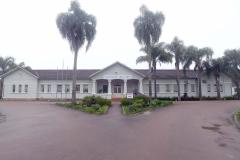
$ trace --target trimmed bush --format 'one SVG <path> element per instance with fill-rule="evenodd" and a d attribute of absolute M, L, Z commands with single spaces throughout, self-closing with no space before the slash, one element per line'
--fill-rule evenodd
<path fill-rule="evenodd" d="M 237 118 L 238 121 L 240 121 L 240 110 L 235 113 L 235 114 Z"/>
<path fill-rule="evenodd" d="M 120 103 L 121 103 L 122 106 L 127 106 L 132 105 L 133 101 L 132 99 L 122 98 Z"/>
<path fill-rule="evenodd" d="M 63 103 L 57 105 L 65 107 L 68 108 L 70 108 L 83 111 L 84 112 L 96 114 L 103 114 L 107 113 L 108 110 L 111 105 L 111 100 L 105 99 L 101 97 L 89 96 L 87 96 L 83 98 L 82 101 L 79 102 L 79 104 Z"/>

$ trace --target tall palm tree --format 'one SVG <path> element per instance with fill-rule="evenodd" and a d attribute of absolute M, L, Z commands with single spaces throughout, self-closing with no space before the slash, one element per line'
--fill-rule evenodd
<path fill-rule="evenodd" d="M 217 98 L 219 99 L 221 98 L 220 87 L 220 75 L 223 71 L 224 64 L 223 59 L 224 58 L 219 58 L 215 59 L 210 60 L 212 61 L 207 61 L 202 65 L 204 65 L 204 69 L 209 77 L 212 73 L 214 76 L 216 84 Z"/>
<path fill-rule="evenodd" d="M 209 62 L 211 59 L 213 52 L 211 48 L 207 47 L 198 49 L 198 48 L 193 46 L 189 46 L 186 50 L 186 53 L 184 57 L 183 64 L 183 68 L 184 70 L 190 67 L 193 62 L 194 64 L 194 70 L 197 71 L 198 83 L 198 88 L 199 98 L 201 101 L 202 97 L 202 90 L 201 83 L 202 75 L 204 68 L 204 63 Z"/>
<path fill-rule="evenodd" d="M 177 38 L 179 37 L 175 37 L 172 42 L 168 45 L 168 48 L 170 51 L 174 56 L 175 60 L 176 76 L 176 80 L 178 91 L 178 100 L 181 101 L 181 97 L 180 84 L 180 63 L 182 63 L 184 59 L 185 49 L 184 42 L 181 40 Z"/>
<path fill-rule="evenodd" d="M 169 52 L 166 50 L 166 44 L 162 42 L 158 44 L 153 47 L 151 51 L 153 73 L 154 83 L 154 98 L 157 98 L 157 91 L 156 78 L 157 78 L 156 76 L 157 62 L 161 65 L 163 63 L 172 63 L 172 61 L 173 55 Z"/>
<path fill-rule="evenodd" d="M 144 5 L 140 7 L 140 16 L 139 16 L 134 20 L 135 36 L 140 44 L 144 47 L 146 48 L 146 53 L 150 58 L 148 59 L 151 59 L 150 48 L 155 44 L 158 42 L 162 32 L 162 26 L 164 23 L 165 19 L 164 15 L 160 12 L 153 13 L 153 12 L 148 9 L 145 5 Z M 148 76 L 149 82 L 149 93 L 150 99 L 152 96 L 151 81 L 152 75 L 151 62 L 152 61 L 148 60 L 149 66 L 149 72 Z"/>
<path fill-rule="evenodd" d="M 95 37 L 96 31 L 96 18 L 92 15 L 88 14 L 83 10 L 80 7 L 79 3 L 76 1 L 72 1 L 69 9 L 68 12 L 62 13 L 61 13 L 57 16 L 56 23 L 59 30 L 63 38 L 68 40 L 70 47 L 70 48 L 74 53 L 73 77 L 72 90 L 72 103 L 76 103 L 76 80 L 77 62 L 78 52 L 81 47 L 87 42 L 86 48 L 86 52 L 88 50 L 92 43 Z"/>
<path fill-rule="evenodd" d="M 5 73 L 11 69 L 15 64 L 15 59 L 12 57 L 0 57 L 0 75 Z M 0 100 L 2 97 L 2 91 L 3 85 L 3 81 L 4 80 L 0 79 Z"/>
<path fill-rule="evenodd" d="M 231 78 L 233 82 L 236 86 L 237 90 L 237 97 L 240 101 L 240 49 L 233 49 L 231 50 L 227 50 L 224 52 L 223 63 L 223 70 L 225 74 Z"/>

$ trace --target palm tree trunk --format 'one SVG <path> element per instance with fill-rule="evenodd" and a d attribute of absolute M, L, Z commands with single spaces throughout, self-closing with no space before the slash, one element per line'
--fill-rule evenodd
<path fill-rule="evenodd" d="M 236 80 L 235 83 L 237 91 L 237 99 L 240 100 L 240 87 L 238 82 Z"/>
<path fill-rule="evenodd" d="M 216 87 L 217 95 L 217 99 L 220 100 L 221 98 L 220 91 L 220 87 L 219 76 L 215 75 Z"/>
<path fill-rule="evenodd" d="M 149 93 L 150 101 L 152 98 L 152 82 L 151 84 L 152 80 L 152 73 L 151 62 L 149 62 L 149 77 L 148 75 L 149 83 Z"/>
<path fill-rule="evenodd" d="M 157 91 L 156 87 L 157 89 L 156 84 L 156 62 L 154 59 L 153 64 L 153 69 L 154 83 L 154 97 L 156 100 L 157 96 L 157 92 L 155 91 Z"/>
<path fill-rule="evenodd" d="M 201 72 L 199 71 L 197 72 L 198 80 L 198 88 L 199 96 L 199 100 L 202 100 L 202 92 L 201 81 L 202 77 L 201 76 Z"/>
<path fill-rule="evenodd" d="M 175 64 L 176 70 L 176 81 L 178 89 L 178 101 L 181 101 L 181 96 L 180 85 L 179 80 L 180 82 L 180 74 L 179 67 L 179 63 L 176 62 Z"/>
<path fill-rule="evenodd" d="M 72 103 L 75 104 L 76 104 L 76 84 L 77 70 L 77 61 L 78 55 L 77 51 L 75 51 L 74 56 L 74 64 L 73 69 L 73 73 L 72 77 L 73 75 L 72 90 Z"/>

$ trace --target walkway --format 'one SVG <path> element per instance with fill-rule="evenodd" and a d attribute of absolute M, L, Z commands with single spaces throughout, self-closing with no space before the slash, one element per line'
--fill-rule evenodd
<path fill-rule="evenodd" d="M 132 160 L 230 160 L 240 160 L 240 132 L 231 124 L 230 117 L 235 108 L 240 107 L 239 101 L 203 101 L 201 102 L 180 102 L 170 107 L 163 108 L 150 113 L 131 117 L 122 116 L 118 104 L 114 104 L 107 115 L 96 116 L 69 109 L 56 106 L 52 103 L 46 102 L 0 102 L 0 112 L 5 116 L 5 120 L 0 122 L 0 160 L 80 160 L 121 160 L 125 159 Z"/>

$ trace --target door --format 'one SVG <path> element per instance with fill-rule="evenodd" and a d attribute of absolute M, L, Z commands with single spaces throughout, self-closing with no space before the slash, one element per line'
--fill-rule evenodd
<path fill-rule="evenodd" d="M 116 93 L 122 93 L 121 90 L 121 85 L 114 85 L 114 87 L 113 92 Z"/>

